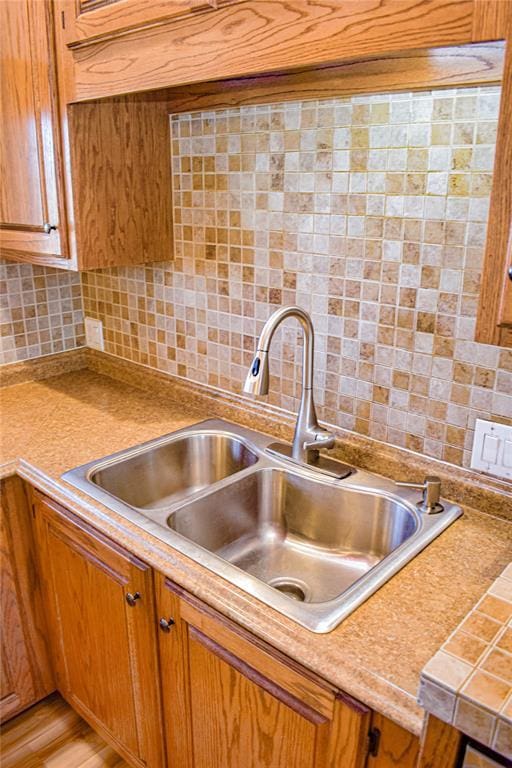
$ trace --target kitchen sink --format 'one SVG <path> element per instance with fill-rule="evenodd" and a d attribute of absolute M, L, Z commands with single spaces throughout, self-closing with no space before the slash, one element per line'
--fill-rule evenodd
<path fill-rule="evenodd" d="M 273 438 L 221 420 L 210 420 L 66 472 L 62 478 L 189 557 L 314 632 L 329 632 L 463 513 L 460 508 L 445 501 L 441 512 L 427 515 L 417 507 L 418 491 L 398 487 L 390 480 L 358 469 L 343 479 L 336 479 L 267 452 Z"/>

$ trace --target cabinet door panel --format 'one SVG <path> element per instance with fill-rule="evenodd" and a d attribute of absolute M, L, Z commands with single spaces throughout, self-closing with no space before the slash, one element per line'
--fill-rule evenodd
<path fill-rule="evenodd" d="M 0 0 L 1 81 L 0 100 L 2 123 L 0 134 L 0 173 L 2 180 L 0 191 L 0 222 L 2 251 L 8 255 L 17 250 L 40 255 L 61 255 L 63 250 L 60 227 L 62 217 L 59 207 L 60 179 L 56 156 L 58 137 L 55 72 L 51 7 L 46 0 Z"/>
<path fill-rule="evenodd" d="M 0 28 L 2 32 L 2 87 L 1 92 L 2 124 L 0 151 L 0 161 L 3 182 L 0 189 L 1 221 L 29 226 L 43 226 L 45 208 L 41 187 L 36 96 L 34 89 L 29 11 L 28 2 L 11 3 L 1 2 L 0 7 Z"/>
<path fill-rule="evenodd" d="M 366 761 L 369 711 L 360 704 L 339 697 L 334 690 L 290 661 L 232 623 L 216 614 L 162 576 L 157 575 L 157 604 L 165 628 L 160 634 L 160 651 L 168 759 L 169 768 L 280 768 L 285 765 L 299 768 L 362 768 Z"/>
<path fill-rule="evenodd" d="M 5 720 L 23 710 L 54 690 L 53 676 L 50 668 L 45 639 L 46 631 L 38 579 L 36 570 L 31 511 L 22 481 L 15 476 L 1 480 L 0 487 L 0 644 L 0 720 Z"/>
<path fill-rule="evenodd" d="M 160 768 L 162 755 L 152 573 L 147 566 L 88 527 L 52 504 L 39 499 L 37 504 L 38 520 L 45 566 L 46 596 L 50 603 L 54 657 L 59 690 L 78 712 L 124 756 L 136 765 L 146 765 Z M 129 598 L 138 595 L 134 601 Z"/>
<path fill-rule="evenodd" d="M 22 627 L 24 621 L 17 595 L 15 574 L 10 549 L 12 545 L 9 541 L 3 514 L 0 518 L 0 570 L 1 576 L 0 603 L 1 621 L 3 629 L 1 635 L 1 675 L 0 718 L 4 719 L 27 706 L 34 700 L 35 694 L 30 665 L 25 644 Z"/>
<path fill-rule="evenodd" d="M 249 768 L 291 766 L 295 768 L 309 768 L 314 765 L 316 728 L 319 723 L 304 717 L 304 714 L 269 692 L 270 682 L 247 667 L 244 674 L 236 668 L 236 657 L 229 662 L 229 655 L 223 654 L 221 648 L 191 627 L 189 631 L 189 660 L 192 714 L 193 748 L 196 768 Z"/>
<path fill-rule="evenodd" d="M 81 709 L 86 709 L 97 718 L 131 751 L 136 754 L 138 749 L 132 682 L 131 677 L 121 668 L 121 673 L 112 680 L 112 672 L 130 659 L 129 622 L 125 609 L 125 596 L 128 580 L 121 563 L 121 572 L 110 571 L 105 563 L 95 559 L 52 524 L 49 528 L 49 545 L 52 553 L 51 578 L 58 587 L 55 593 L 60 649 L 64 670 L 64 684 L 72 703 Z M 113 683 L 106 688 L 107 680 Z"/>
<path fill-rule="evenodd" d="M 161 22 L 201 9 L 211 7 L 215 4 L 210 0 L 113 0 L 107 3 L 96 0 L 79 0 L 74 5 L 69 3 L 69 9 L 66 13 L 64 38 L 68 45 L 79 44 L 88 41 L 95 41 L 118 34 L 131 29 Z"/>

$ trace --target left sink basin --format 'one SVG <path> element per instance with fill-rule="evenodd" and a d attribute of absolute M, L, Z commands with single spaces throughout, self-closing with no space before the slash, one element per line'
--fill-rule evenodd
<path fill-rule="evenodd" d="M 245 443 L 231 435 L 219 433 L 184 434 L 157 444 L 144 445 L 130 454 L 111 458 L 103 464 L 98 465 L 88 473 L 88 480 L 119 500 L 137 509 L 154 510 L 168 507 L 171 500 L 191 494 L 255 464 L 258 460 L 256 455 Z"/>

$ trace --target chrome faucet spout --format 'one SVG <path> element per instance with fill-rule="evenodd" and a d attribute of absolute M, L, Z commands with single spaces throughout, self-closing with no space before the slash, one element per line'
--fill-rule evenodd
<path fill-rule="evenodd" d="M 259 396 L 268 394 L 269 378 L 268 354 L 272 338 L 278 326 L 289 317 L 293 317 L 299 321 L 303 332 L 302 391 L 292 448 L 292 458 L 303 463 L 312 463 L 317 459 L 321 448 L 330 448 L 334 446 L 334 435 L 321 427 L 317 420 L 313 396 L 314 331 L 310 315 L 298 306 L 282 307 L 273 313 L 264 326 L 258 341 L 256 353 L 245 381 L 244 392 Z"/>

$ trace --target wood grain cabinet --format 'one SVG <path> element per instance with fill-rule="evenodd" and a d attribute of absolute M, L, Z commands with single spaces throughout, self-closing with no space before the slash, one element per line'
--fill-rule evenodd
<path fill-rule="evenodd" d="M 32 527 L 32 514 L 23 483 L 18 477 L 9 477 L 0 482 L 0 628 L 0 720 L 6 720 L 44 697 L 55 689 L 46 644 L 46 628 L 39 581 L 35 560 L 35 548 Z"/>
<path fill-rule="evenodd" d="M 102 0 L 72 0 L 63 11 L 64 40 L 70 47 L 94 41 L 95 42 L 150 25 L 155 25 L 196 11 L 215 8 L 216 4 L 215 0 L 111 0 L 107 3 Z"/>
<path fill-rule="evenodd" d="M 71 706 L 133 766 L 163 768 L 163 754 L 156 640 L 153 577 L 149 567 L 54 503 L 36 494 L 35 508 L 52 650 L 58 689 Z"/>
<path fill-rule="evenodd" d="M 69 256 L 67 239 L 62 170 L 60 164 L 60 145 L 52 14 L 50 4 L 44 0 L 0 0 L 0 34 L 1 68 L 0 96 L 2 125 L 0 135 L 0 246 L 3 254 L 36 262 L 64 264 Z"/>
<path fill-rule="evenodd" d="M 370 755 L 372 714 L 368 708 L 338 691 L 236 625 L 220 616 L 164 577 L 157 575 L 157 603 L 160 620 L 160 648 L 163 700 L 169 765 L 181 768 L 321 768 L 390 768 L 395 765 L 404 768 L 415 767 L 419 740 L 380 716 L 375 721 L 381 743 L 375 755 Z"/>
<path fill-rule="evenodd" d="M 512 245 L 512 132 L 509 127 L 512 116 L 512 3 L 504 4 L 507 8 L 506 23 L 506 30 L 508 37 L 505 56 L 497 141 L 487 232 L 487 238 L 477 319 L 476 336 L 477 341 L 512 347 Z"/>
<path fill-rule="evenodd" d="M 67 701 L 135 768 L 343 768 L 416 768 L 419 739 L 340 691 L 195 598 L 57 504 L 36 492 L 34 508 L 44 582 L 44 594 L 57 687 Z"/>
<path fill-rule="evenodd" d="M 54 0 L 0 0 L 1 120 L 0 129 L 0 256 L 43 265 L 79 270 L 134 264 L 172 258 L 172 225 L 169 118 L 165 106 L 149 98 L 121 97 L 97 103 L 67 107 L 66 87 L 71 73 L 59 35 L 64 32 Z M 119 0 L 115 4 L 84 1 L 75 5 L 93 15 L 133 6 L 132 15 L 151 14 L 152 5 L 178 7 L 180 3 L 151 3 L 138 0 Z"/>

